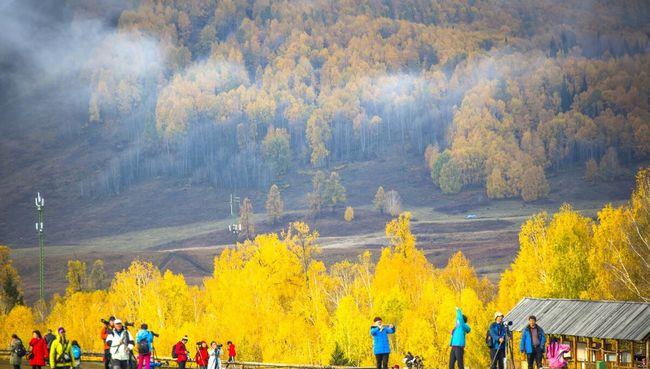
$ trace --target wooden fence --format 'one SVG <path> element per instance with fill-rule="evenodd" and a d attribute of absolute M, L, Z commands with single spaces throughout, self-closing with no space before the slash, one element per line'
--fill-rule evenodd
<path fill-rule="evenodd" d="M 324 366 L 309 364 L 296 364 L 274 363 L 248 362 L 237 361 L 235 362 L 229 362 L 222 360 L 222 368 L 227 369 L 374 369 L 374 367 L 361 367 L 339 366 Z M 102 361 L 104 354 L 102 353 L 88 352 L 83 352 L 81 358 L 81 362 L 93 362 L 97 363 Z M 177 368 L 175 359 L 168 357 L 160 357 L 156 356 L 155 359 L 161 363 L 163 368 Z M 4 360 L 8 360 L 10 354 L 10 350 L 4 349 L 0 349 L 0 358 Z M 189 369 L 196 369 L 196 364 L 192 361 L 188 361 L 186 368 Z M 23 357 L 23 362 L 27 364 L 27 359 Z"/>

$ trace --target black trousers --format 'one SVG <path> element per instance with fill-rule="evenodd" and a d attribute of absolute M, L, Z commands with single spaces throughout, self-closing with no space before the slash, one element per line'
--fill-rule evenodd
<path fill-rule="evenodd" d="M 534 346 L 533 349 L 533 353 L 527 354 L 527 357 L 528 369 L 533 369 L 534 362 L 535 363 L 536 363 L 538 369 L 542 369 L 542 365 L 543 349 L 539 346 Z"/>
<path fill-rule="evenodd" d="M 460 369 L 464 369 L 464 347 L 462 346 L 451 346 L 450 356 L 449 363 L 449 369 L 454 369 L 456 362 L 458 363 L 458 368 Z"/>
<path fill-rule="evenodd" d="M 110 365 L 111 369 L 130 369 L 129 366 L 129 360 L 121 360 L 111 359 L 110 361 Z"/>
<path fill-rule="evenodd" d="M 181 361 L 179 362 L 178 363 L 178 368 L 181 369 L 185 369 L 186 363 L 186 361 Z"/>
<path fill-rule="evenodd" d="M 110 349 L 105 349 L 104 352 L 104 369 L 110 369 L 110 362 L 111 358 Z"/>
<path fill-rule="evenodd" d="M 14 364 L 13 367 L 15 369 L 20 369 L 21 367 L 21 365 L 19 364 Z"/>
<path fill-rule="evenodd" d="M 389 353 L 384 353 L 386 354 L 377 354 L 375 355 L 376 359 L 376 368 L 379 369 L 387 369 L 388 365 Z"/>
<path fill-rule="evenodd" d="M 501 349 L 492 349 L 490 350 L 491 354 L 491 362 L 492 364 L 491 369 L 504 369 L 504 363 L 505 353 L 505 349 L 503 348 L 499 348 Z"/>

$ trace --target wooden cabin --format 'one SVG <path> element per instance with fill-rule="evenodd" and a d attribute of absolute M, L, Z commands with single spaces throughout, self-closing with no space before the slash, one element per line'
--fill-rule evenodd
<path fill-rule="evenodd" d="M 563 343 L 571 346 L 571 350 L 568 369 L 589 369 L 647 368 L 650 357 L 650 302 L 598 301 L 563 299 L 524 298 L 505 316 L 504 321 L 513 321 L 511 329 L 518 332 L 522 331 L 528 323 L 528 317 L 532 315 L 536 316 L 538 325 L 546 332 L 548 342 L 551 337 L 556 337 Z M 516 356 L 519 348 L 519 339 L 513 343 Z"/>

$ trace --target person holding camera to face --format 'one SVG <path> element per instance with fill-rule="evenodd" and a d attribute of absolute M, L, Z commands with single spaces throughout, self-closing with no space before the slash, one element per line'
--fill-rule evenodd
<path fill-rule="evenodd" d="M 212 341 L 208 350 L 208 354 L 209 356 L 207 369 L 221 369 L 221 361 L 220 357 L 222 352 L 222 345 L 217 343 L 216 341 Z"/>
<path fill-rule="evenodd" d="M 373 321 L 373 324 L 370 329 L 370 333 L 373 338 L 373 349 L 376 359 L 376 369 L 388 369 L 388 361 L 390 352 L 390 348 L 388 334 L 394 334 L 396 330 L 394 324 L 383 325 L 383 321 L 380 317 L 376 317 Z"/>
<path fill-rule="evenodd" d="M 101 319 L 103 326 L 100 332 L 101 339 L 104 344 L 104 358 L 103 356 L 104 369 L 110 369 L 110 347 L 106 341 L 106 339 L 111 333 L 114 327 L 115 316 L 111 316 L 108 320 Z"/>
<path fill-rule="evenodd" d="M 504 317 L 502 313 L 496 311 L 495 316 L 495 321 L 491 323 L 488 334 L 491 342 L 490 348 L 491 358 L 491 369 L 504 369 L 504 364 L 505 352 L 506 348 L 507 328 L 502 321 Z"/>
<path fill-rule="evenodd" d="M 134 340 L 131 334 L 120 319 L 115 319 L 114 323 L 114 327 L 110 334 L 106 337 L 106 342 L 109 346 L 110 354 L 111 355 L 110 364 L 110 369 L 129 369 L 131 357 L 131 354 L 134 348 Z"/>
<path fill-rule="evenodd" d="M 208 365 L 209 355 L 208 350 L 208 346 L 206 341 L 200 341 L 202 342 L 197 342 L 197 351 L 195 357 L 195 362 L 199 369 L 206 369 Z"/>

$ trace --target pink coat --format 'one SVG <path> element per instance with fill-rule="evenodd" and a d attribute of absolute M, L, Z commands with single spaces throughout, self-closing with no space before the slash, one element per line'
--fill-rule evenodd
<path fill-rule="evenodd" d="M 556 342 L 552 342 L 548 347 L 546 351 L 549 367 L 553 369 L 565 368 L 567 366 L 567 362 L 564 358 L 562 354 L 570 352 L 570 346 Z"/>

